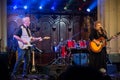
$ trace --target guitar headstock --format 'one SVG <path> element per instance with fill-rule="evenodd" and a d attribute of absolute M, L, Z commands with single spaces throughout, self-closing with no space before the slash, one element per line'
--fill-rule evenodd
<path fill-rule="evenodd" d="M 50 39 L 50 37 L 46 36 L 47 37 L 43 37 L 43 39 Z"/>
<path fill-rule="evenodd" d="M 116 37 L 120 35 L 120 32 L 117 32 L 119 33 L 115 33 L 117 34 L 112 37 Z"/>
<path fill-rule="evenodd" d="M 115 35 L 120 35 L 120 32 L 119 32 Z"/>

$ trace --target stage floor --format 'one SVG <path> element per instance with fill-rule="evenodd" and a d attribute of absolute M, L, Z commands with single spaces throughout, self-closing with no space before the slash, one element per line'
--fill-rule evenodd
<path fill-rule="evenodd" d="M 15 80 L 57 80 L 56 77 L 57 79 L 56 75 L 50 76 L 51 75 L 41 74 L 28 74 L 28 78 L 22 78 L 22 75 L 18 74 L 20 75 L 17 75 L 17 79 Z M 109 75 L 110 76 L 112 80 L 120 80 L 120 73 L 118 73 Z"/>
<path fill-rule="evenodd" d="M 27 78 L 22 78 L 22 76 L 20 72 L 17 76 L 17 80 L 57 80 L 57 79 L 61 73 L 65 71 L 68 67 L 70 65 L 57 65 L 59 64 L 55 65 L 43 66 L 37 67 L 37 72 L 33 73 L 29 73 L 27 76 L 29 77 Z M 120 72 L 115 72 L 117 73 L 109 74 L 108 74 L 111 78 L 113 80 L 120 80 Z"/>

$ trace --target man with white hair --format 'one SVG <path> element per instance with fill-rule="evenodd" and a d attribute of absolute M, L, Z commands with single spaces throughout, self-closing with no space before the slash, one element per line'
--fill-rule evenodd
<path fill-rule="evenodd" d="M 20 65 L 23 60 L 24 62 L 23 68 L 23 72 L 22 76 L 25 78 L 27 78 L 27 73 L 28 75 L 27 71 L 28 73 L 28 68 L 30 60 L 31 46 L 32 46 L 30 42 L 32 41 L 36 41 L 37 40 L 42 41 L 42 38 L 40 37 L 36 38 L 31 35 L 31 32 L 29 28 L 30 24 L 30 17 L 25 17 L 21 20 L 23 20 L 23 24 L 22 25 L 21 24 L 19 28 L 15 33 L 13 37 L 18 41 L 18 57 L 15 64 L 13 71 L 11 75 L 12 80 L 16 79 L 17 72 Z"/>

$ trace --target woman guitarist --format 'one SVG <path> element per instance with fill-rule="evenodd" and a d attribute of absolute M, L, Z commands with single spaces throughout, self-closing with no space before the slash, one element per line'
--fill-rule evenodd
<path fill-rule="evenodd" d="M 107 58 L 106 43 L 105 42 L 107 39 L 106 31 L 103 29 L 100 21 L 96 21 L 94 24 L 94 28 L 93 29 L 92 28 L 89 36 L 90 42 L 90 50 L 89 61 L 89 65 L 94 68 L 96 68 L 96 69 L 101 71 L 102 69 L 102 72 L 106 72 L 106 69 L 107 65 L 106 64 Z"/>

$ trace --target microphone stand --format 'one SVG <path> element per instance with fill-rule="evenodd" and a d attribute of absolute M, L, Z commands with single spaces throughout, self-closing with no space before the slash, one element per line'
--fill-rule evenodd
<path fill-rule="evenodd" d="M 44 52 L 37 47 L 35 46 L 37 45 L 33 44 L 33 47 L 32 47 L 34 51 L 40 52 L 38 53 L 40 54 Z"/>
<path fill-rule="evenodd" d="M 32 66 L 31 71 L 32 73 L 36 73 L 37 71 L 35 65 L 35 50 L 36 50 L 41 54 L 43 51 L 39 49 L 34 45 L 36 44 L 33 44 L 32 49 Z"/>
<path fill-rule="evenodd" d="M 31 73 L 36 72 L 35 63 L 35 53 L 33 49 L 32 52 L 32 67 L 31 72 L 33 72 Z"/>

